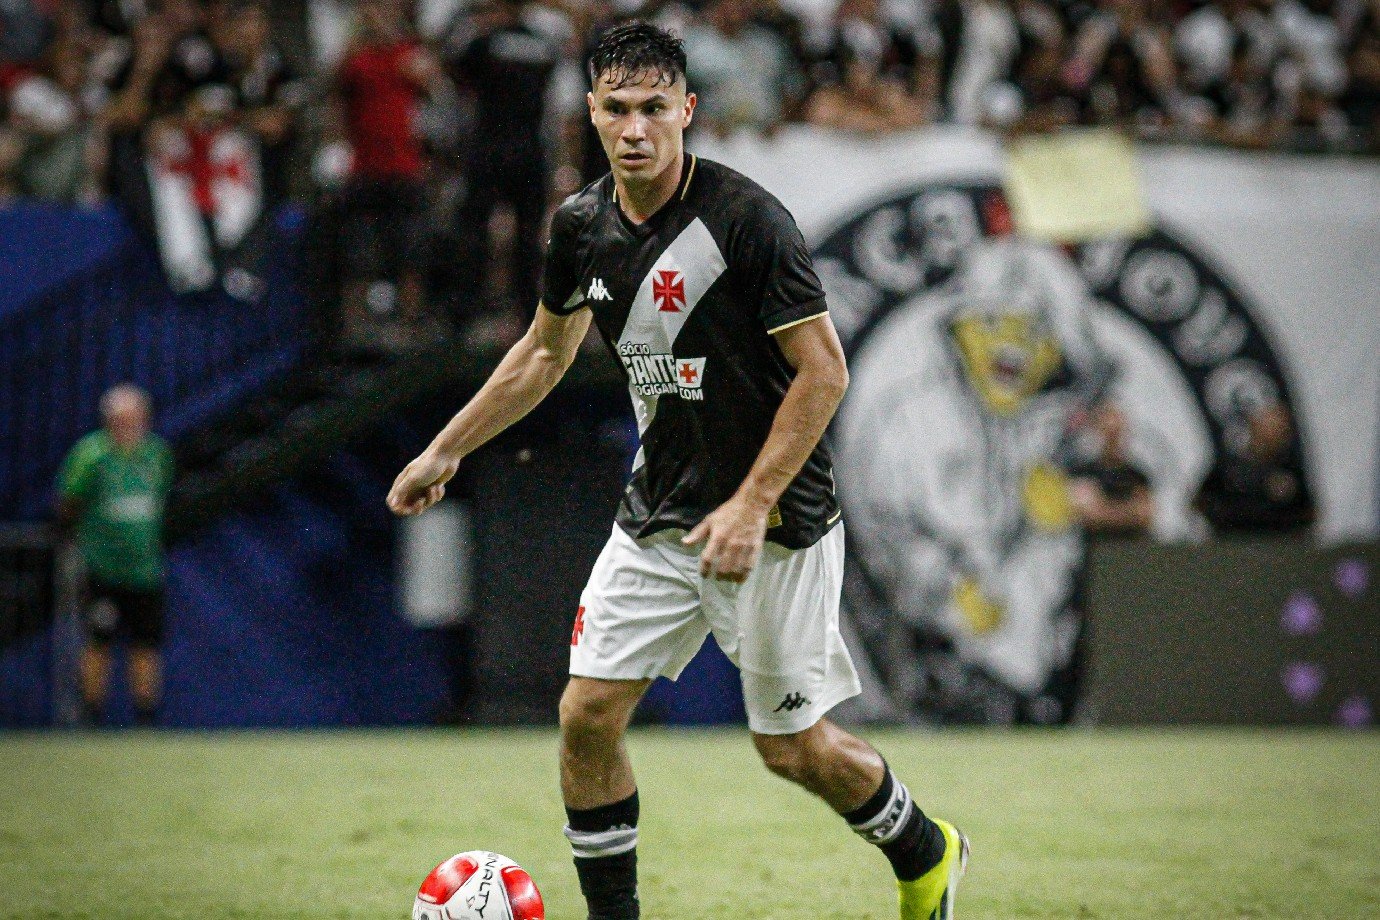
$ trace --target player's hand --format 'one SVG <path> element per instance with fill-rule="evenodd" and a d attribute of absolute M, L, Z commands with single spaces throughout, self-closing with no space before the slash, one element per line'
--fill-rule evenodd
<path fill-rule="evenodd" d="M 701 555 L 700 572 L 703 577 L 711 577 L 735 583 L 742 583 L 757 563 L 762 551 L 765 538 L 768 509 L 759 509 L 756 505 L 736 496 L 711 513 L 686 535 L 682 541 L 686 546 L 705 542 Z"/>
<path fill-rule="evenodd" d="M 445 458 L 428 449 L 406 466 L 397 477 L 387 497 L 387 505 L 394 514 L 401 516 L 418 515 L 437 502 L 445 495 L 445 484 L 456 474 L 460 460 Z"/>

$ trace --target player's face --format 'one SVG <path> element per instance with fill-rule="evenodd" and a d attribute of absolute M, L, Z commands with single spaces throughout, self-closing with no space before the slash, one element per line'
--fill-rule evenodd
<path fill-rule="evenodd" d="M 695 95 L 687 92 L 683 78 L 670 85 L 654 71 L 632 75 L 636 78 L 616 83 L 612 80 L 622 74 L 610 74 L 598 80 L 588 98 L 592 121 L 599 134 L 613 173 L 619 180 L 636 184 L 652 183 L 681 158 L 683 151 L 683 133 L 691 120 L 696 101 Z"/>

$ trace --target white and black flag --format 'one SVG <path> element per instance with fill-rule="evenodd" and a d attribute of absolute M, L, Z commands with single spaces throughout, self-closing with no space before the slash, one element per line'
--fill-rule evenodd
<path fill-rule="evenodd" d="M 260 154 L 256 139 L 248 132 L 233 126 L 205 128 L 179 126 L 157 132 L 151 139 L 147 167 L 159 256 L 170 287 L 177 293 L 204 292 L 224 283 L 228 292 L 245 300 L 253 297 L 251 274 L 231 267 L 242 261 L 243 251 L 261 226 L 264 214 Z"/>

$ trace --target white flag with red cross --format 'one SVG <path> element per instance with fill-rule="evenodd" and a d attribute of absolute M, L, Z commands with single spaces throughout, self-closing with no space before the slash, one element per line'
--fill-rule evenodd
<path fill-rule="evenodd" d="M 217 281 L 215 253 L 232 250 L 246 238 L 262 216 L 262 184 L 258 144 L 250 134 L 237 128 L 224 127 L 207 129 L 175 128 L 157 132 L 151 141 L 148 171 L 160 257 L 171 287 L 178 293 L 210 289 Z"/>

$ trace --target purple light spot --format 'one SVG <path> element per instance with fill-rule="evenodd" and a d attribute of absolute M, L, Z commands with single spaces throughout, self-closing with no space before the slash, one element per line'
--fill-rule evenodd
<path fill-rule="evenodd" d="M 1325 677 L 1322 668 L 1312 663 L 1300 662 L 1286 665 L 1282 674 L 1282 684 L 1290 697 L 1296 704 L 1305 704 L 1312 701 L 1318 694 L 1322 687 Z"/>
<path fill-rule="evenodd" d="M 1356 599 L 1363 595 L 1369 586 L 1369 569 L 1365 562 L 1359 559 L 1352 558 L 1339 561 L 1334 570 L 1334 584 L 1338 591 L 1349 598 Z"/>
<path fill-rule="evenodd" d="M 1319 605 L 1311 594 L 1299 591 L 1290 596 L 1285 605 L 1281 615 L 1281 625 L 1285 632 L 1291 635 L 1302 636 L 1316 634 L 1321 627 L 1322 615 Z"/>
<path fill-rule="evenodd" d="M 1367 698 L 1359 694 L 1355 694 L 1346 698 L 1339 706 L 1335 716 L 1335 721 L 1342 726 L 1353 728 L 1361 728 L 1373 724 L 1373 711 Z"/>

